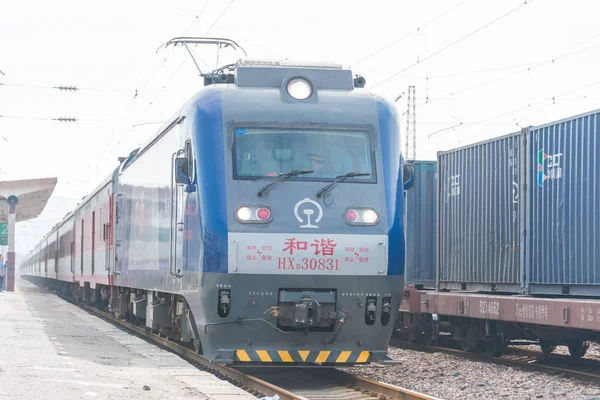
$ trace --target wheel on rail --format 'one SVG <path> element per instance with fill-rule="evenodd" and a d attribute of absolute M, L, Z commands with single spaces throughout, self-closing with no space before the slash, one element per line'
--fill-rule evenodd
<path fill-rule="evenodd" d="M 200 340 L 196 339 L 192 339 L 194 349 L 197 354 L 201 354 L 202 350 L 202 349 L 201 345 Z"/>
<path fill-rule="evenodd" d="M 550 355 L 556 349 L 556 345 L 554 345 L 547 343 L 542 342 L 540 345 L 541 350 L 545 356 Z"/>
<path fill-rule="evenodd" d="M 570 355 L 573 357 L 578 358 L 582 358 L 586 353 L 589 347 L 589 342 L 587 341 L 575 341 L 570 343 L 569 343 L 568 347 Z"/>
<path fill-rule="evenodd" d="M 463 351 L 468 352 L 481 352 L 483 345 L 483 334 L 481 324 L 477 321 L 465 321 L 462 327 L 464 331 L 464 338 L 460 342 Z"/>
<path fill-rule="evenodd" d="M 424 325 L 423 337 L 423 341 L 425 345 L 429 346 L 436 343 L 438 339 L 439 335 L 439 326 L 437 318 L 437 315 L 432 315 L 428 314 L 425 318 Z"/>
<path fill-rule="evenodd" d="M 490 338 L 484 341 L 485 350 L 488 355 L 492 357 L 498 357 L 502 356 L 505 347 L 504 338 L 502 334 L 498 335 Z"/>

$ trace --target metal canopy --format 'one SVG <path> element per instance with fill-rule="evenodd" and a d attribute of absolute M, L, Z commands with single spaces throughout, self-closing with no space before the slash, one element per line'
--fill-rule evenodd
<path fill-rule="evenodd" d="M 12 195 L 18 197 L 19 201 L 16 210 L 16 223 L 38 217 L 45 207 L 57 183 L 57 178 L 44 178 L 42 179 L 16 180 L 14 181 L 0 181 L 0 222 L 8 222 L 8 209 L 7 198 Z"/>

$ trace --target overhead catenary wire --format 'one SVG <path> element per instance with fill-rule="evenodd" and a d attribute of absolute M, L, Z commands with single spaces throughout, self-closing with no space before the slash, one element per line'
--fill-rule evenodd
<path fill-rule="evenodd" d="M 148 103 L 148 105 L 140 117 L 134 122 L 133 127 L 138 126 L 141 121 L 145 116 L 155 102 L 162 94 L 164 90 L 182 68 L 188 59 L 186 57 L 182 62 L 177 68 L 171 75 L 166 82 L 155 96 Z M 235 0 L 231 0 L 227 6 L 216 19 L 210 27 L 205 31 L 204 36 L 208 35 L 210 32 L 222 18 L 225 14 L 231 7 Z M 121 141 L 130 130 L 125 130 L 118 138 L 115 145 L 119 145 Z M 201 11 L 200 11 L 198 15 L 202 13 L 210 1 L 210 0 L 205 3 L 205 4 Z M 112 153 L 115 147 L 111 147 L 109 151 Z M 159 112 L 162 116 L 166 118 L 165 113 Z M 183 36 L 185 36 L 186 30 Z"/>
<path fill-rule="evenodd" d="M 571 90 L 564 92 L 557 96 L 553 96 L 534 103 L 505 112 L 473 123 L 464 123 L 459 127 L 453 130 L 454 132 L 458 130 L 473 126 L 486 124 L 495 119 L 499 118 L 522 111 L 527 109 L 533 107 L 549 102 L 555 102 L 557 98 L 560 98 L 577 92 L 600 84 L 600 80 L 599 80 Z M 428 135 L 428 138 L 434 136 L 441 131 Z M 522 118 L 520 121 L 524 120 L 526 118 Z"/>
<path fill-rule="evenodd" d="M 228 10 L 235 1 L 236 0 L 231 0 L 227 6 L 213 23 L 204 34 L 204 36 L 208 35 L 210 32 Z"/>
<path fill-rule="evenodd" d="M 167 81 L 160 89 L 156 95 L 150 100 L 149 100 L 139 94 L 144 91 L 145 88 L 156 74 L 160 68 L 159 65 L 152 74 L 141 87 L 141 89 L 136 89 L 134 92 L 134 96 L 132 100 L 132 107 L 133 105 L 133 101 L 138 97 L 144 100 L 148 105 L 140 117 L 136 119 L 130 127 L 124 129 L 122 133 L 118 137 L 116 141 L 112 141 L 113 144 L 108 147 L 108 152 L 111 156 L 116 148 L 121 142 L 127 133 L 128 133 L 134 128 L 138 126 L 143 125 L 142 120 L 150 108 L 162 93 L 164 93 L 166 87 L 171 81 L 175 75 L 183 66 L 188 59 L 184 59 L 183 61 Z M 206 0 L 199 12 L 195 16 L 182 35 L 185 36 L 191 28 L 197 21 L 204 12 L 209 4 L 211 3 L 211 0 Z M 163 60 L 164 63 L 170 55 L 174 52 L 175 48 L 173 48 L 165 57 Z M 113 130 L 107 139 L 108 143 L 115 133 Z M 164 113 L 159 113 L 164 117 Z M 168 92 L 172 94 L 176 92 Z"/>
<path fill-rule="evenodd" d="M 595 48 L 600 47 L 600 43 L 598 43 L 576 51 L 572 48 L 558 56 L 546 60 L 542 62 L 526 65 L 523 69 L 495 78 L 489 80 L 457 91 L 450 92 L 444 95 L 438 96 L 434 98 L 430 98 L 430 103 L 432 99 L 439 100 L 449 98 L 454 98 L 459 94 L 465 93 L 475 89 L 479 88 L 525 73 L 542 67 L 546 65 L 553 64 L 557 61 L 562 60 L 575 55 Z M 418 108 L 423 106 L 427 103 L 423 103 L 416 107 Z M 595 37 L 600 36 L 600 34 L 593 36 Z M 577 47 L 578 47 L 581 43 Z"/>
<path fill-rule="evenodd" d="M 181 36 L 185 36 L 189 31 L 193 25 L 197 22 L 207 7 L 211 0 L 206 0 L 203 6 L 198 13 L 194 17 L 184 32 Z M 160 69 L 160 64 L 145 82 L 141 86 L 140 92 L 145 88 L 154 77 Z M 166 62 L 167 58 L 175 51 L 174 47 L 165 57 L 162 62 Z"/>
<path fill-rule="evenodd" d="M 447 45 L 428 55 L 423 58 L 388 77 L 377 83 L 371 87 L 376 87 L 390 80 L 412 68 L 421 63 L 451 48 L 466 39 L 476 34 L 484 29 L 505 18 L 519 10 L 527 5 L 532 3 L 535 0 L 524 0 L 524 3 L 514 8 L 502 15 L 476 29 Z"/>
<path fill-rule="evenodd" d="M 138 96 L 142 93 L 151 93 L 158 92 L 158 90 L 153 90 L 141 91 L 137 89 L 113 88 L 84 87 L 61 85 L 61 86 L 25 83 L 12 83 L 0 82 L 0 86 L 19 88 L 30 89 L 56 90 L 64 92 L 75 92 L 79 91 L 86 92 L 107 92 L 124 93 Z M 167 93 L 186 93 L 182 91 L 171 91 Z"/>
<path fill-rule="evenodd" d="M 182 8 L 168 0 L 162 0 L 166 3 L 172 7 L 183 13 L 187 15 L 193 15 L 192 13 Z"/>
<path fill-rule="evenodd" d="M 536 65 L 542 62 L 528 63 L 521 62 L 521 63 L 495 67 L 489 67 L 463 71 L 459 71 L 436 75 L 429 75 L 425 76 L 421 75 L 410 75 L 411 78 L 428 79 L 445 79 L 465 75 L 472 75 L 482 73 L 500 71 L 504 71 L 517 68 L 528 68 Z M 574 46 L 560 55 L 551 59 L 557 60 L 589 50 L 598 46 L 597 44 L 583 49 L 575 51 L 578 47 L 600 36 L 600 33 L 597 33 Z M 377 73 L 387 75 L 393 74 L 395 72 L 370 69 L 364 69 L 360 68 L 361 71 Z M 575 52 L 571 55 L 571 50 Z"/>
<path fill-rule="evenodd" d="M 9 119 L 33 120 L 44 121 L 53 121 L 65 123 L 73 122 L 71 123 L 80 122 L 97 122 L 108 123 L 123 122 L 123 120 L 106 119 L 98 118 L 88 118 L 66 117 L 44 117 L 38 116 L 16 115 L 10 115 L 0 114 L 0 118 Z"/>
<path fill-rule="evenodd" d="M 152 100 L 140 118 L 140 119 L 144 117 L 152 105 L 161 95 L 163 91 L 168 85 L 183 66 L 187 60 L 185 57 L 182 62 L 169 78 L 165 84 L 163 85 L 161 89 L 157 94 Z M 226 7 L 216 19 L 213 23 L 205 32 L 203 36 L 207 36 L 214 27 L 221 19 L 229 9 L 236 0 L 231 0 Z M 161 115 L 165 115 L 161 113 Z"/>
<path fill-rule="evenodd" d="M 355 66 L 374 56 L 391 47 L 395 45 L 413 34 L 418 32 L 422 29 L 449 14 L 458 8 L 466 3 L 471 0 L 465 0 L 460 3 L 454 6 L 448 10 L 442 13 L 430 20 L 424 24 L 419 26 L 413 30 L 407 33 L 398 39 L 387 45 L 368 55 L 353 63 L 352 65 Z"/>

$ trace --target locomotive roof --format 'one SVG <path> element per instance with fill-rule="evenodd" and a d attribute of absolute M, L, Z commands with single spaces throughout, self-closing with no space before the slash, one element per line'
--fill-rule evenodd
<path fill-rule="evenodd" d="M 291 78 L 299 77 L 308 80 L 317 90 L 345 90 L 350 91 L 354 89 L 355 85 L 352 75 L 352 71 L 348 69 L 344 69 L 341 65 L 335 64 L 317 62 L 281 61 L 242 59 L 236 64 L 235 69 L 234 83 L 239 87 L 270 88 L 279 88 Z"/>
<path fill-rule="evenodd" d="M 245 67 L 256 67 L 279 68 L 309 68 L 313 69 L 317 68 L 326 69 L 341 69 L 343 68 L 341 64 L 322 62 L 317 62 L 285 60 L 254 59 L 248 58 L 242 58 L 235 64 L 236 68 Z"/>
<path fill-rule="evenodd" d="M 350 69 L 344 68 L 341 64 L 318 61 L 309 61 L 268 59 L 240 58 L 237 62 L 223 66 L 207 74 L 201 74 L 204 78 L 204 86 L 219 84 L 234 84 L 239 87 L 269 88 L 280 87 L 287 79 L 298 77 L 308 79 L 317 89 L 340 90 L 352 90 L 356 87 L 364 87 L 365 79 L 357 76 L 355 80 Z"/>

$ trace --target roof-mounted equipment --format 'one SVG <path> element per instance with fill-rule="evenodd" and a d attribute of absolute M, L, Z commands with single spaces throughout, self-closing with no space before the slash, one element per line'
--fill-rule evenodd
<path fill-rule="evenodd" d="M 232 40 L 224 38 L 187 37 L 176 37 L 161 45 L 157 50 L 164 46 L 165 48 L 171 45 L 176 46 L 181 45 L 185 47 L 193 61 L 198 71 L 200 76 L 204 78 L 204 86 L 216 83 L 233 83 L 234 79 L 233 70 L 235 66 L 234 64 L 230 64 L 219 67 L 219 54 L 221 49 L 226 48 L 231 48 L 235 50 L 240 50 L 247 56 L 246 52 L 239 44 Z M 190 49 L 189 45 L 207 45 L 217 45 L 217 52 L 216 69 L 210 72 L 206 73 L 203 72 Z"/>

